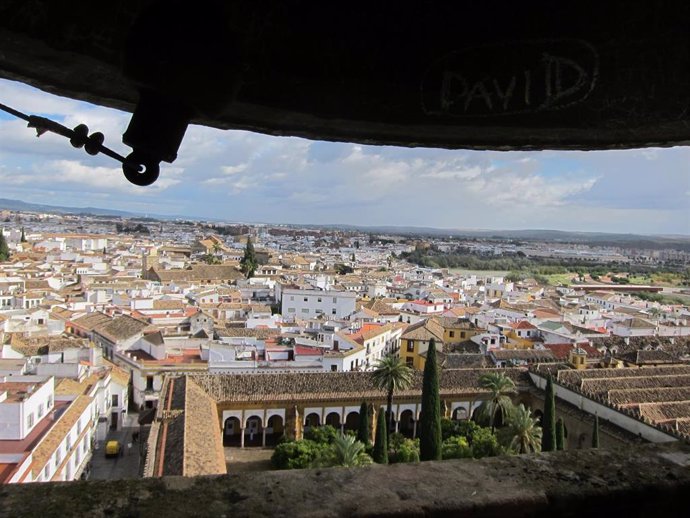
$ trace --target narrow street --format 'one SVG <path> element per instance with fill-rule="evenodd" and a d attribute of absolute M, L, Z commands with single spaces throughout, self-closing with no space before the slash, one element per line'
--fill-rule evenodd
<path fill-rule="evenodd" d="M 98 443 L 98 449 L 94 450 L 90 465 L 89 479 L 94 480 L 107 480 L 131 478 L 139 478 L 139 442 L 133 442 L 131 433 L 139 431 L 136 414 L 131 414 L 127 416 L 126 426 L 118 431 L 110 431 L 105 441 Z M 105 458 L 105 444 L 111 440 L 118 440 L 122 446 L 123 450 L 122 456 Z"/>

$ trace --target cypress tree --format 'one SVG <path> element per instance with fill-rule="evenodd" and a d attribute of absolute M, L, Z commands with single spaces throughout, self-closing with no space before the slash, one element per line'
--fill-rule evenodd
<path fill-rule="evenodd" d="M 554 451 L 556 448 L 556 428 L 555 405 L 555 397 L 553 384 L 551 376 L 549 376 L 547 382 L 545 394 L 545 404 L 542 422 L 542 429 L 543 433 L 542 438 L 542 451 Z"/>
<path fill-rule="evenodd" d="M 9 247 L 8 246 L 4 236 L 1 230 L 0 231 L 0 261 L 6 261 L 9 259 L 10 255 Z"/>
<path fill-rule="evenodd" d="M 20 242 L 23 242 L 21 243 L 27 242 L 25 235 L 25 231 L 23 226 L 21 229 L 21 235 Z"/>
<path fill-rule="evenodd" d="M 373 459 L 376 463 L 383 464 L 388 464 L 388 444 L 387 439 L 388 437 L 385 411 L 382 406 L 379 410 L 377 421 L 375 441 L 373 452 Z"/>
<path fill-rule="evenodd" d="M 250 235 L 247 240 L 247 243 L 245 248 L 244 255 L 240 262 L 240 268 L 242 272 L 246 278 L 250 278 L 254 276 L 255 271 L 258 265 L 253 244 Z"/>
<path fill-rule="evenodd" d="M 559 418 L 556 423 L 556 450 L 560 451 L 564 450 L 564 423 L 562 419 L 563 418 Z"/>
<path fill-rule="evenodd" d="M 420 460 L 441 460 L 442 443 L 440 409 L 439 379 L 435 340 L 432 338 L 429 343 L 423 377 L 423 381 L 420 424 Z"/>
<path fill-rule="evenodd" d="M 364 444 L 366 446 L 368 446 L 370 442 L 370 434 L 369 429 L 370 423 L 369 414 L 369 410 L 368 406 L 366 402 L 362 402 L 360 409 L 360 415 L 358 431 L 357 436 L 357 440 Z"/>
<path fill-rule="evenodd" d="M 592 443 L 592 447 L 595 448 L 599 448 L 599 422 L 598 415 L 595 415 L 594 424 L 593 423 Z"/>

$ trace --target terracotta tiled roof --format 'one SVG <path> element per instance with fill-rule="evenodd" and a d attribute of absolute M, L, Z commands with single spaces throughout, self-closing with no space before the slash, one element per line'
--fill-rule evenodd
<path fill-rule="evenodd" d="M 268 375 L 240 374 L 232 375 L 218 375 L 202 374 L 189 376 L 217 402 L 244 402 L 272 400 L 276 401 L 344 399 L 384 398 L 386 393 L 375 388 L 371 372 L 328 372 L 326 373 L 279 373 Z M 442 396 L 454 394 L 479 394 L 487 392 L 479 386 L 479 377 L 493 369 L 457 369 L 455 370 L 442 370 L 440 377 L 440 391 Z M 411 389 L 397 393 L 398 396 L 421 396 L 422 373 L 415 371 L 413 375 L 414 382 Z M 525 372 L 521 369 L 495 369 L 520 382 L 525 382 Z"/>
<path fill-rule="evenodd" d="M 69 336 L 41 337 L 24 338 L 13 332 L 11 339 L 11 345 L 14 350 L 26 356 L 44 355 L 50 352 L 59 352 L 73 348 L 86 348 L 91 347 L 87 339 Z"/>
<path fill-rule="evenodd" d="M 176 310 L 183 309 L 185 306 L 184 302 L 180 300 L 176 300 L 154 300 L 152 305 L 154 310 Z"/>
<path fill-rule="evenodd" d="M 72 320 L 72 323 L 76 324 L 81 328 L 90 331 L 111 321 L 113 319 L 106 314 L 99 312 L 94 312 L 89 314 L 88 314 Z"/>
<path fill-rule="evenodd" d="M 124 369 L 104 358 L 103 359 L 103 364 L 110 369 L 112 379 L 122 386 L 127 386 L 129 382 L 130 378 L 130 374 Z"/>
<path fill-rule="evenodd" d="M 430 318 L 411 325 L 403 332 L 401 339 L 429 341 L 433 337 L 438 342 L 443 342 L 443 328 L 437 320 L 432 318 Z"/>
<path fill-rule="evenodd" d="M 192 380 L 187 377 L 186 384 L 184 446 L 184 453 L 183 476 L 193 476 L 219 474 L 226 474 L 225 456 L 219 427 L 217 419 L 217 409 L 215 401 L 211 398 Z"/>
<path fill-rule="evenodd" d="M 615 357 L 625 361 L 639 365 L 675 364 L 679 361 L 672 355 L 662 350 L 639 350 L 621 354 L 623 355 L 615 355 Z"/>
<path fill-rule="evenodd" d="M 143 332 L 149 325 L 148 323 L 131 317 L 126 315 L 123 315 L 94 329 L 94 331 L 103 336 L 114 343 L 120 340 L 125 340 Z"/>
<path fill-rule="evenodd" d="M 32 470 L 35 476 L 43 469 L 54 453 L 57 447 L 65 438 L 67 432 L 74 426 L 76 422 L 92 402 L 93 398 L 81 395 L 80 394 L 72 403 L 50 430 L 33 452 L 32 463 Z"/>
<path fill-rule="evenodd" d="M 149 453 L 146 460 L 145 476 L 175 475 L 192 476 L 220 474 L 226 474 L 226 468 L 221 436 L 217 421 L 218 416 L 215 402 L 193 381 L 185 376 L 179 377 L 165 377 L 164 386 L 149 440 Z"/>

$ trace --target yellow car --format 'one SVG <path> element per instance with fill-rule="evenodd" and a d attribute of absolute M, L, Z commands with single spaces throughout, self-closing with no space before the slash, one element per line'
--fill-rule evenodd
<path fill-rule="evenodd" d="M 116 457 L 122 455 L 122 447 L 118 440 L 111 440 L 106 443 L 105 450 L 105 457 Z"/>

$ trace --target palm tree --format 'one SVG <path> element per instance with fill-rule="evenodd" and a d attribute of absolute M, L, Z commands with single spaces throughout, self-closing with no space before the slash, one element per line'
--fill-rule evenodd
<path fill-rule="evenodd" d="M 480 415 L 488 419 L 492 432 L 495 433 L 495 423 L 497 414 L 500 410 L 504 418 L 507 418 L 513 410 L 513 405 L 509 394 L 516 394 L 517 392 L 514 382 L 502 373 L 492 372 L 481 376 L 479 380 L 480 386 L 490 392 L 490 396 L 488 400 L 483 401 L 479 409 Z"/>
<path fill-rule="evenodd" d="M 387 420 L 389 424 L 388 429 L 389 433 L 394 429 L 393 424 L 392 404 L 394 391 L 399 390 L 406 390 L 412 385 L 413 377 L 412 369 L 403 363 L 400 357 L 399 357 L 390 354 L 379 360 L 372 374 L 374 384 L 378 389 L 387 391 L 387 408 L 386 412 Z"/>
<path fill-rule="evenodd" d="M 542 429 L 537 424 L 537 419 L 531 417 L 530 409 L 521 404 L 512 411 L 509 421 L 508 432 L 511 439 L 510 444 L 510 448 L 519 454 L 541 451 L 541 445 Z"/>
<path fill-rule="evenodd" d="M 365 452 L 365 446 L 353 436 L 339 433 L 334 440 L 332 444 L 334 459 L 334 466 L 353 467 L 371 463 L 371 458 Z"/>

